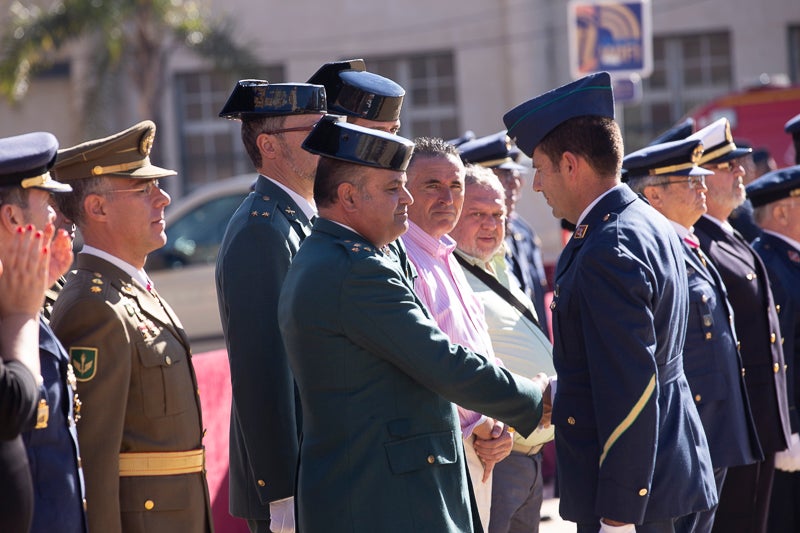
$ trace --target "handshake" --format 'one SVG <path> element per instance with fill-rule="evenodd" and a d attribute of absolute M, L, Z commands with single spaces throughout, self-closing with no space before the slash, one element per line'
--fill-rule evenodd
<path fill-rule="evenodd" d="M 509 455 L 516 445 L 523 449 L 532 450 L 554 439 L 554 428 L 551 423 L 552 405 L 557 380 L 557 376 L 549 377 L 544 373 L 539 373 L 531 379 L 542 388 L 542 415 L 538 427 L 531 435 L 526 438 L 515 433 L 514 429 L 497 420 L 488 418 L 473 430 L 475 452 L 481 460 L 484 466 L 483 483 L 488 480 L 495 464 L 503 460 Z"/>

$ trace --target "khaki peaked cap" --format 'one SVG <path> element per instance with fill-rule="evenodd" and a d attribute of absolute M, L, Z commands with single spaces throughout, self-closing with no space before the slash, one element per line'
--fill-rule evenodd
<path fill-rule="evenodd" d="M 87 141 L 78 145 L 58 151 L 56 162 L 52 170 L 61 181 L 69 181 L 101 176 L 107 176 L 140 179 L 152 179 L 177 175 L 175 171 L 161 168 L 151 164 L 149 157 L 155 137 L 156 126 L 151 120 L 145 120 L 123 131 L 104 138 Z"/>

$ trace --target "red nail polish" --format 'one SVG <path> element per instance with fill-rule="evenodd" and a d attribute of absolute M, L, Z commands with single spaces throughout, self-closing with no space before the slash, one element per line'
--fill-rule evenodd
<path fill-rule="evenodd" d="M 17 229 L 17 233 L 18 233 L 22 234 L 24 230 L 23 230 L 22 226 L 18 226 Z"/>
<path fill-rule="evenodd" d="M 33 231 L 34 227 L 32 224 L 30 224 L 27 226 L 27 230 L 29 231 Z"/>
<path fill-rule="evenodd" d="M 43 234 L 42 233 L 41 231 L 36 231 L 35 236 L 37 239 L 41 238 Z"/>

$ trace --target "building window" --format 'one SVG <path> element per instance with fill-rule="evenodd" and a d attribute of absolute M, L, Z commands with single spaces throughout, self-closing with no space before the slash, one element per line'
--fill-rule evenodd
<path fill-rule="evenodd" d="M 399 133 L 405 137 L 433 136 L 447 139 L 459 136 L 460 127 L 458 119 L 456 81 L 453 54 L 449 52 L 435 52 L 426 54 L 371 58 L 366 59 L 367 70 L 391 79 L 401 85 L 406 91 L 401 114 L 401 128 Z"/>
<path fill-rule="evenodd" d="M 800 26 L 796 25 L 788 27 L 789 62 L 789 74 L 791 82 L 795 84 L 800 84 Z"/>
<path fill-rule="evenodd" d="M 182 193 L 187 194 L 201 185 L 231 176 L 254 171 L 252 164 L 243 147 L 240 135 L 240 122 L 221 119 L 218 115 L 238 78 L 234 75 L 208 71 L 176 74 L 175 80 L 177 123 L 179 127 L 179 142 L 181 158 Z M 268 67 L 260 71 L 266 80 L 280 80 L 284 77 L 282 67 Z"/>
<path fill-rule="evenodd" d="M 655 37 L 653 43 L 653 74 L 642 82 L 642 99 L 640 103 L 625 106 L 623 115 L 624 135 L 626 142 L 626 151 L 630 152 L 647 144 L 650 140 L 676 123 L 695 108 L 734 89 L 730 36 L 728 32 L 712 32 L 688 35 Z"/>

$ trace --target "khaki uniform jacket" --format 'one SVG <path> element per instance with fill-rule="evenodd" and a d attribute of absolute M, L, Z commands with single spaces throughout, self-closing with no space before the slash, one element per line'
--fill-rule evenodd
<path fill-rule="evenodd" d="M 202 425 L 199 396 L 187 337 L 177 317 L 155 292 L 150 293 L 121 269 L 96 256 L 79 254 L 76 271 L 72 272 L 53 309 L 51 325 L 70 355 L 78 383 L 77 389 L 82 401 L 82 417 L 78 426 L 87 490 L 89 531 L 102 532 L 206 532 L 212 529 L 208 490 L 204 472 L 172 475 L 120 476 L 120 452 L 171 452 L 197 450 L 202 447 Z"/>

